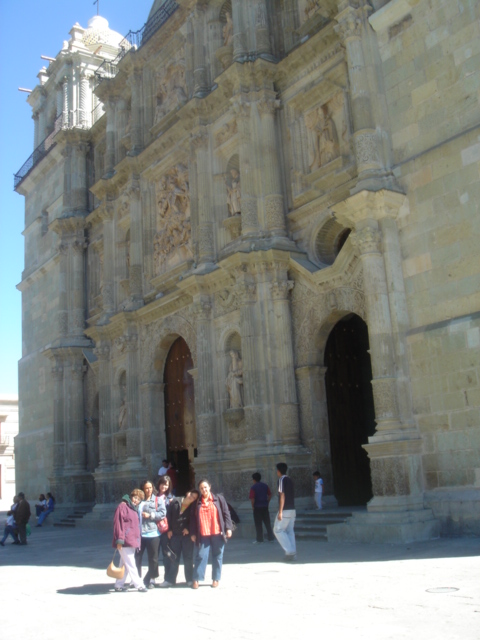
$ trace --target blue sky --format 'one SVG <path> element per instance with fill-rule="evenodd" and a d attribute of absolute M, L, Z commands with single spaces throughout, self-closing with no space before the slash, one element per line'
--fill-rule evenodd
<path fill-rule="evenodd" d="M 61 49 L 63 41 L 70 38 L 69 31 L 76 22 L 86 29 L 88 21 L 97 12 L 92 0 L 79 0 L 75 1 L 51 0 L 44 2 L 37 0 L 0 0 L 0 23 L 2 27 L 2 36 L 0 40 L 0 143 L 0 332 L 2 347 L 0 365 L 0 394 L 16 394 L 18 389 L 17 363 L 21 356 L 21 294 L 15 287 L 20 281 L 24 263 L 24 246 L 22 233 L 24 221 L 24 198 L 13 191 L 13 177 L 33 151 L 33 125 L 30 108 L 26 101 L 27 94 L 18 91 L 18 87 L 33 89 L 38 82 L 37 75 L 43 65 L 49 64 L 39 57 L 43 55 L 54 57 Z M 153 0 L 100 0 L 100 14 L 109 21 L 109 26 L 123 35 L 141 28 L 148 16 Z"/>

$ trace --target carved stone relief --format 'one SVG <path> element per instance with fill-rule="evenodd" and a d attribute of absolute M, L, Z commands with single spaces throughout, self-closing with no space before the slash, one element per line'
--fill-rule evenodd
<path fill-rule="evenodd" d="M 156 124 L 169 113 L 174 109 L 180 107 L 187 101 L 187 97 L 185 75 L 185 60 L 183 50 L 180 50 L 176 57 L 167 64 L 157 75 L 157 104 L 155 114 L 155 120 L 154 124 Z"/>
<path fill-rule="evenodd" d="M 190 198 L 188 170 L 184 165 L 179 164 L 162 177 L 156 189 L 157 210 L 156 233 L 154 237 L 154 254 L 155 270 L 157 274 L 165 270 L 166 263 L 171 262 L 172 253 L 176 253 L 176 263 L 193 256 L 191 249 Z"/>
<path fill-rule="evenodd" d="M 243 364 L 239 353 L 235 350 L 231 350 L 229 353 L 231 360 L 226 381 L 226 386 L 229 396 L 229 409 L 237 409 L 243 407 L 244 404 L 243 399 Z"/>
<path fill-rule="evenodd" d="M 215 146 L 218 146 L 222 144 L 227 140 L 237 133 L 238 129 L 236 120 L 232 121 L 224 124 L 215 135 Z"/>
<path fill-rule="evenodd" d="M 305 114 L 305 123 L 307 131 L 308 141 L 309 167 L 310 171 L 314 171 L 326 165 L 340 155 L 340 150 L 337 127 L 333 118 L 330 105 L 327 103 L 320 107 L 316 107 Z"/>

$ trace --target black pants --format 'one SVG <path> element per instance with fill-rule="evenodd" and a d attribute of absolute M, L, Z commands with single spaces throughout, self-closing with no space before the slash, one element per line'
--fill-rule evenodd
<path fill-rule="evenodd" d="M 168 539 L 167 534 L 162 534 L 162 549 L 165 572 L 165 581 L 175 585 L 177 578 L 181 555 L 183 554 L 184 569 L 186 582 L 191 582 L 193 579 L 193 564 L 194 544 L 189 535 L 173 535 L 171 539 Z"/>
<path fill-rule="evenodd" d="M 21 544 L 27 544 L 27 539 L 26 528 L 27 524 L 26 522 L 24 523 L 17 523 L 18 535 Z"/>
<path fill-rule="evenodd" d="M 141 537 L 141 546 L 140 550 L 136 552 L 135 557 L 136 566 L 140 577 L 142 576 L 142 562 L 144 551 L 147 550 L 148 562 L 148 570 L 144 579 L 144 583 L 146 586 L 159 575 L 158 568 L 158 560 L 160 540 L 160 536 L 151 538 Z"/>
<path fill-rule="evenodd" d="M 274 540 L 275 538 L 271 525 L 269 511 L 268 507 L 255 507 L 253 512 L 254 520 L 256 531 L 256 538 L 257 542 L 263 542 L 264 538 L 263 533 L 263 528 L 262 524 L 265 524 L 268 540 Z"/>

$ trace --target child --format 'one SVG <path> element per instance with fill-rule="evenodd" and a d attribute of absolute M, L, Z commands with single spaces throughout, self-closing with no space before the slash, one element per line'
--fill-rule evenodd
<path fill-rule="evenodd" d="M 322 504 L 323 484 L 323 480 L 320 475 L 319 471 L 315 471 L 313 474 L 315 481 L 315 501 L 317 509 L 320 510 L 322 509 Z"/>

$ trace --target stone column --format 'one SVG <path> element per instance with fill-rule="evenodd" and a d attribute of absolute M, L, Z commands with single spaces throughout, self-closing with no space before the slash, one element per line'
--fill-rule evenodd
<path fill-rule="evenodd" d="M 340 0 L 339 5 L 340 13 L 335 17 L 338 24 L 335 29 L 342 39 L 346 49 L 350 85 L 351 103 L 354 131 L 354 141 L 359 183 L 357 189 L 367 188 L 372 185 L 371 181 L 382 176 L 382 164 L 380 156 L 371 100 L 369 84 L 363 48 L 363 41 L 364 29 L 368 27 L 368 13 L 370 9 L 366 4 L 358 8 L 353 0 Z"/>
<path fill-rule="evenodd" d="M 143 305 L 143 259 L 142 236 L 142 215 L 140 187 L 139 181 L 135 178 L 131 182 L 127 191 L 130 203 L 130 267 L 129 271 L 130 289 L 130 299 L 129 308 L 137 308 Z"/>
<path fill-rule="evenodd" d="M 38 147 L 41 141 L 39 139 L 39 116 L 38 112 L 35 112 L 32 116 L 32 118 L 34 122 L 34 151 Z"/>
<path fill-rule="evenodd" d="M 59 83 L 56 88 L 56 118 L 60 117 L 62 115 L 63 111 L 63 87 L 61 83 Z"/>
<path fill-rule="evenodd" d="M 54 382 L 54 403 L 53 418 L 54 422 L 53 427 L 53 474 L 56 476 L 62 476 L 65 462 L 65 435 L 64 412 L 64 370 L 63 363 L 60 359 L 56 359 L 52 367 L 51 371 Z"/>
<path fill-rule="evenodd" d="M 62 98 L 63 125 L 66 129 L 70 126 L 69 117 L 69 82 L 68 77 L 66 74 L 63 78 L 62 87 Z"/>
<path fill-rule="evenodd" d="M 213 377 L 213 348 L 211 332 L 212 312 L 211 299 L 207 296 L 200 296 L 195 302 L 195 315 L 197 322 L 197 374 L 195 378 L 195 399 L 197 434 L 197 444 L 199 453 L 202 457 L 212 454 L 217 444 L 216 422 Z"/>
<path fill-rule="evenodd" d="M 114 267 L 115 255 L 114 234 L 113 211 L 113 204 L 107 203 L 105 206 L 105 213 L 103 219 L 103 241 L 104 253 L 102 281 L 101 287 L 103 308 L 104 314 L 109 315 L 113 313 L 115 309 L 114 300 Z"/>
<path fill-rule="evenodd" d="M 233 44 L 234 50 L 233 54 L 235 62 L 241 60 L 246 56 L 247 52 L 246 37 L 243 14 L 243 10 L 245 5 L 245 0 L 232 0 L 232 19 L 234 27 L 234 33 Z"/>
<path fill-rule="evenodd" d="M 127 356 L 127 405 L 128 419 L 127 442 L 127 466 L 132 469 L 141 467 L 142 461 L 142 448 L 140 422 L 139 407 L 139 385 L 138 362 L 138 339 L 136 334 L 131 334 L 124 337 Z"/>
<path fill-rule="evenodd" d="M 149 477 L 156 477 L 159 466 L 160 458 L 165 457 L 166 451 L 165 428 L 164 384 L 157 382 L 145 382 L 140 385 L 141 410 L 142 420 L 143 446 L 143 456 L 147 463 L 147 467 L 150 473 Z"/>
<path fill-rule="evenodd" d="M 266 2 L 265 0 L 257 0 L 255 8 L 255 31 L 256 51 L 258 55 L 265 55 L 270 56 L 271 52 L 270 39 L 268 25 L 268 18 Z"/>
<path fill-rule="evenodd" d="M 69 279 L 70 299 L 69 335 L 77 337 L 83 337 L 85 325 L 85 268 L 84 263 L 85 245 L 82 228 L 79 232 L 78 237 L 71 245 L 71 271 Z"/>
<path fill-rule="evenodd" d="M 194 97 L 202 97 L 208 93 L 209 89 L 207 78 L 205 55 L 204 32 L 204 11 L 197 9 L 194 20 Z"/>
<path fill-rule="evenodd" d="M 89 108 L 88 109 L 90 93 L 89 88 L 89 78 L 84 74 L 86 73 L 81 73 L 80 79 L 79 94 L 79 126 L 85 129 L 90 127 L 91 112 Z"/>
<path fill-rule="evenodd" d="M 84 215 L 88 214 L 88 192 L 87 163 L 86 158 L 89 147 L 87 142 L 78 142 L 72 143 L 72 156 L 71 154 L 72 169 L 70 177 L 71 183 L 71 206 L 74 211 Z"/>
<path fill-rule="evenodd" d="M 112 465 L 113 459 L 113 448 L 111 422 L 111 377 L 110 354 L 110 346 L 102 341 L 101 346 L 97 347 L 94 352 L 99 361 L 98 383 L 99 399 L 99 472 L 107 469 Z"/>
<path fill-rule="evenodd" d="M 81 351 L 71 357 L 67 371 L 67 375 L 70 379 L 70 391 L 67 402 L 68 408 L 66 414 L 69 433 L 68 446 L 70 457 L 70 465 L 74 471 L 83 472 L 86 470 L 86 447 L 84 413 L 83 376 L 84 376 L 83 355 Z"/>
<path fill-rule="evenodd" d="M 107 123 L 106 121 L 106 149 L 104 165 L 105 165 L 105 173 L 104 178 L 112 177 L 115 171 L 114 166 L 115 168 L 115 102 L 109 99 L 105 106 Z"/>
<path fill-rule="evenodd" d="M 289 294 L 294 285 L 293 281 L 278 278 L 270 282 L 269 287 L 271 298 L 272 311 L 269 315 L 269 330 L 271 346 L 276 346 L 271 350 L 274 355 L 275 366 L 270 367 L 271 385 L 273 389 L 272 405 L 278 413 L 278 421 L 279 429 L 276 434 L 276 439 L 280 440 L 284 445 L 299 445 L 299 430 L 298 405 L 295 380 L 293 347 L 292 340 L 292 329 Z"/>
<path fill-rule="evenodd" d="M 261 378 L 265 375 L 264 348 L 262 348 L 257 319 L 257 287 L 255 283 L 244 278 L 240 272 L 238 282 L 235 286 L 238 298 L 241 302 L 240 320 L 242 353 L 244 406 L 247 444 L 254 447 L 260 443 L 264 442 L 266 437 L 266 419 L 265 410 L 271 408 L 266 406 L 267 399 L 261 396 L 266 393 L 265 380 Z"/>
<path fill-rule="evenodd" d="M 196 156 L 196 169 L 197 179 L 196 183 L 197 191 L 198 213 L 198 261 L 200 265 L 212 264 L 215 258 L 214 243 L 211 214 L 210 201 L 210 181 L 209 142 L 208 133 L 206 129 L 202 129 L 191 137 L 192 149 Z"/>
<path fill-rule="evenodd" d="M 142 101 L 142 76 L 140 72 L 135 70 L 129 78 L 129 82 L 131 89 L 131 126 L 130 130 L 131 148 L 128 155 L 134 156 L 139 154 L 143 148 L 143 124 Z"/>
<path fill-rule="evenodd" d="M 233 105 L 237 115 L 237 119 L 239 136 L 239 156 L 241 187 L 241 205 L 242 235 L 256 234 L 259 229 L 254 164 L 252 161 L 252 149 L 254 146 L 252 142 L 251 127 L 251 105 L 238 101 Z"/>
<path fill-rule="evenodd" d="M 279 161 L 280 151 L 277 146 L 275 123 L 275 111 L 280 105 L 280 101 L 273 99 L 267 98 L 256 102 L 261 120 L 261 145 L 263 157 L 263 162 L 265 193 L 265 227 L 275 235 L 287 236 L 285 220 L 283 193 Z"/>
<path fill-rule="evenodd" d="M 68 333 L 68 295 L 67 290 L 68 270 L 68 261 L 69 249 L 68 245 L 65 241 L 61 241 L 59 248 L 60 259 L 59 262 L 59 281 L 57 321 L 57 333 L 60 338 L 66 336 Z"/>

